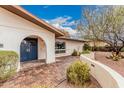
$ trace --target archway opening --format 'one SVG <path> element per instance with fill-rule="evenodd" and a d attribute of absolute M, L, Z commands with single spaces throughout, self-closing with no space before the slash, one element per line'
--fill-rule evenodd
<path fill-rule="evenodd" d="M 20 62 L 24 62 L 25 63 L 33 61 L 35 62 L 37 59 L 38 61 L 41 60 L 45 62 L 46 62 L 46 47 L 45 43 L 43 39 L 37 36 L 29 36 L 25 38 L 21 41 L 20 50 Z"/>

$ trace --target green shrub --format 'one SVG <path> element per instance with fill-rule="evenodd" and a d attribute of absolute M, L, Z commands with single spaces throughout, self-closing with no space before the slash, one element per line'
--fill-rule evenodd
<path fill-rule="evenodd" d="M 67 68 L 67 74 L 66 72 L 67 77 L 67 81 L 76 85 L 83 85 L 85 82 L 90 80 L 90 73 L 89 72 L 90 70 L 87 64 L 79 61 L 77 61 L 73 63 Z"/>
<path fill-rule="evenodd" d="M 119 61 L 120 57 L 117 56 L 113 56 L 112 59 L 114 61 Z"/>
<path fill-rule="evenodd" d="M 108 57 L 105 58 L 112 59 L 114 61 L 119 61 L 121 58 L 121 56 L 116 55 L 112 55 Z"/>
<path fill-rule="evenodd" d="M 78 56 L 78 52 L 74 49 L 72 55 L 73 56 Z"/>
<path fill-rule="evenodd" d="M 79 57 L 82 53 L 83 52 L 79 52 Z"/>
<path fill-rule="evenodd" d="M 92 49 L 92 47 L 87 43 L 85 43 L 83 47 L 84 52 L 85 51 L 89 50 L 90 52 Z"/>
<path fill-rule="evenodd" d="M 118 61 L 123 58 L 124 58 L 123 54 L 122 56 L 120 52 L 118 55 L 114 52 L 112 52 L 112 55 L 108 56 L 106 56 L 106 58 L 111 59 L 114 61 Z"/>
<path fill-rule="evenodd" d="M 107 52 L 111 52 L 112 51 L 112 47 L 105 45 L 107 46 L 94 46 L 92 47 L 92 51 L 100 51 Z"/>
<path fill-rule="evenodd" d="M 124 52 L 124 48 L 123 49 L 122 47 L 121 52 Z"/>
<path fill-rule="evenodd" d="M 17 65 L 18 56 L 17 53 L 16 53 L 12 51 L 0 51 L 0 81 L 3 80 L 5 80 L 12 76 L 12 75 L 16 73 Z"/>
<path fill-rule="evenodd" d="M 85 50 L 81 53 L 84 54 L 90 54 L 90 51 L 89 50 Z"/>

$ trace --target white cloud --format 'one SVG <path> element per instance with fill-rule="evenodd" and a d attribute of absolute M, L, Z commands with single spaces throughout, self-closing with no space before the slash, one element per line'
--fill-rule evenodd
<path fill-rule="evenodd" d="M 68 22 L 68 20 L 72 19 L 72 17 L 68 16 L 66 17 L 58 17 L 54 19 L 50 20 L 51 25 L 52 24 L 57 24 L 55 23 L 62 25 Z"/>
<path fill-rule="evenodd" d="M 69 32 L 70 35 L 72 35 L 76 34 L 76 30 L 71 28 L 71 26 L 74 26 L 75 25 L 75 21 L 73 20 L 74 21 L 69 21 L 73 18 L 69 16 L 65 16 L 63 17 L 58 17 L 54 19 L 48 20 L 44 19 L 46 22 L 52 25 L 57 28 L 62 29 Z"/>
<path fill-rule="evenodd" d="M 75 25 L 75 21 L 70 21 L 72 22 L 66 22 L 62 25 L 67 26 L 71 26 Z"/>
<path fill-rule="evenodd" d="M 45 19 L 42 19 L 46 22 L 49 23 L 49 21 Z"/>
<path fill-rule="evenodd" d="M 69 32 L 70 35 L 74 35 L 76 32 L 76 30 L 71 28 L 72 27 L 66 26 L 66 27 L 56 23 L 57 24 L 52 24 L 54 27 L 64 30 L 68 32 Z"/>
<path fill-rule="evenodd" d="M 69 32 L 70 35 L 72 35 L 76 34 L 76 30 L 71 28 L 72 27 L 64 27 L 62 26 L 59 28 Z"/>

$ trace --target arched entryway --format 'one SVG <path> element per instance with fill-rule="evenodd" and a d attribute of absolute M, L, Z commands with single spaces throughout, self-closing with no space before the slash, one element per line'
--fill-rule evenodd
<path fill-rule="evenodd" d="M 20 62 L 28 62 L 36 60 L 45 60 L 46 58 L 46 47 L 45 43 L 43 39 L 37 36 L 27 36 L 29 37 L 25 37 L 21 42 L 20 47 Z"/>

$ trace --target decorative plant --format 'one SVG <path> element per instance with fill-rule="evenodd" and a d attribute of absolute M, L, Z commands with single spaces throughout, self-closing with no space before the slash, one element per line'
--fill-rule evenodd
<path fill-rule="evenodd" d="M 115 52 L 112 52 L 112 55 L 111 55 L 105 58 L 112 59 L 114 61 L 118 61 L 124 57 L 120 54 L 118 55 L 117 56 Z"/>
<path fill-rule="evenodd" d="M 66 73 L 68 82 L 72 83 L 76 85 L 82 85 L 86 82 L 90 80 L 90 75 L 89 70 L 90 72 L 89 66 L 87 64 L 80 61 L 77 61 L 73 63 L 67 68 L 67 75 Z"/>
<path fill-rule="evenodd" d="M 92 50 L 91 46 L 87 43 L 85 43 L 83 47 L 83 50 L 86 51 L 91 51 Z"/>
<path fill-rule="evenodd" d="M 73 56 L 78 56 L 78 52 L 74 49 L 72 55 Z"/>
<path fill-rule="evenodd" d="M 86 50 L 81 53 L 83 54 L 89 54 L 91 52 L 88 50 Z"/>
<path fill-rule="evenodd" d="M 13 51 L 0 51 L 0 81 L 3 81 L 7 79 L 12 76 L 13 76 L 14 73 L 15 75 L 17 68 L 17 66 L 18 54 Z"/>

